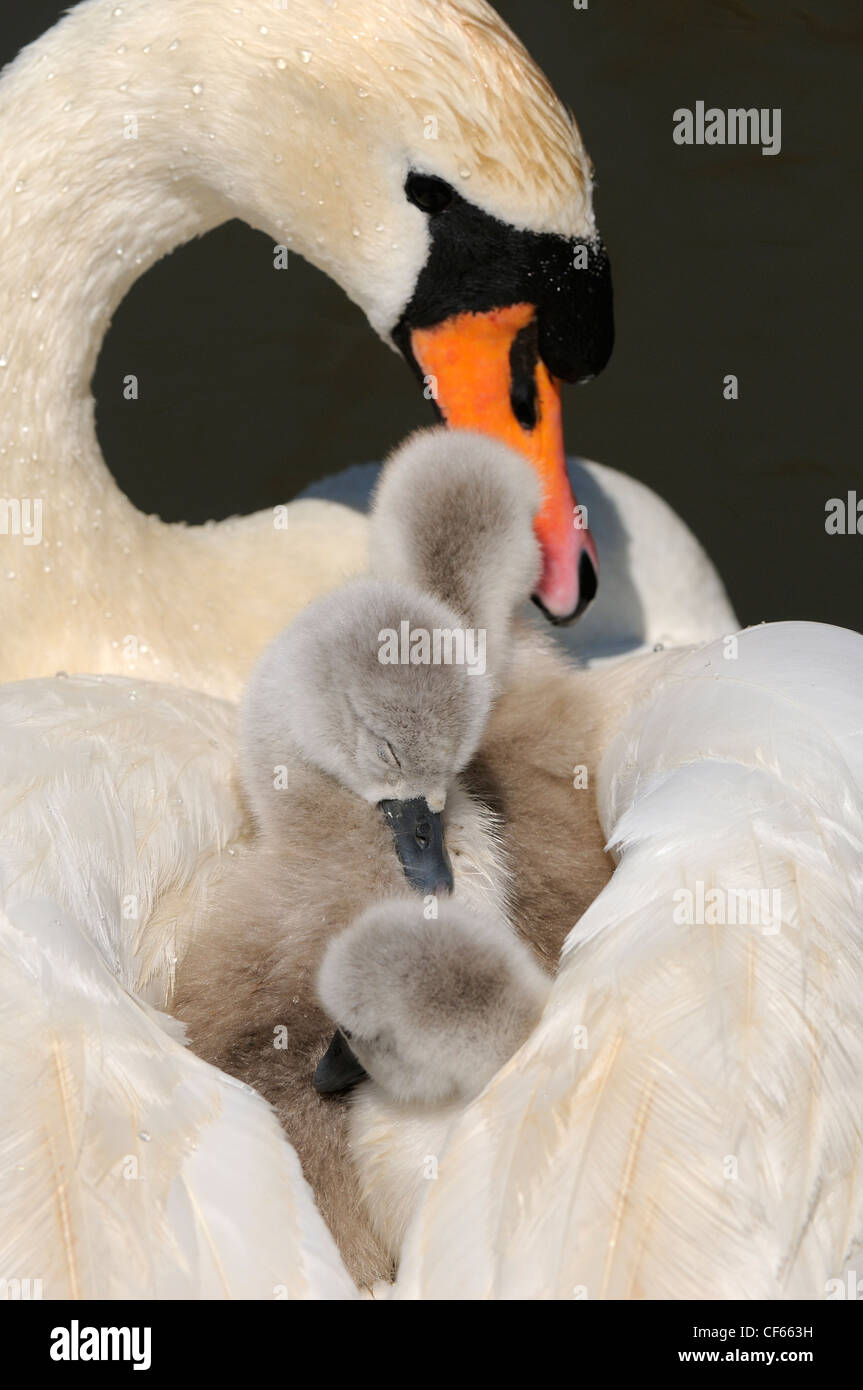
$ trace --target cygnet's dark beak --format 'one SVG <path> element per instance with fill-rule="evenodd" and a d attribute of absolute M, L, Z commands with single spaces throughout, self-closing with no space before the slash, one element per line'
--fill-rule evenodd
<path fill-rule="evenodd" d="M 349 1090 L 361 1080 L 366 1079 L 367 1073 L 352 1052 L 342 1031 L 338 1029 L 335 1033 L 326 1052 L 319 1062 L 314 1074 L 314 1087 L 319 1094 L 327 1095 L 341 1093 Z"/>
<path fill-rule="evenodd" d="M 432 812 L 424 798 L 413 798 L 404 801 L 384 800 L 379 805 L 392 830 L 396 850 L 406 878 L 413 889 L 425 895 L 451 892 L 453 888 L 453 877 L 451 865 L 445 849 L 442 820 L 440 812 Z"/>
<path fill-rule="evenodd" d="M 441 814 L 432 812 L 424 798 L 415 798 L 402 801 L 392 800 L 381 801 L 379 805 L 392 830 L 396 850 L 406 878 L 412 888 L 424 895 L 450 893 L 454 887 L 452 869 L 445 847 Z M 319 1094 L 330 1095 L 347 1091 L 368 1075 L 351 1050 L 343 1032 L 339 1028 L 317 1067 L 314 1076 L 314 1085 Z"/>

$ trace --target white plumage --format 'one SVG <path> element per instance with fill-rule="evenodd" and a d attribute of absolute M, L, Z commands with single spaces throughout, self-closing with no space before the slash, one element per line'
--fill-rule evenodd
<path fill-rule="evenodd" d="M 0 679 L 45 676 L 56 670 L 109 672 L 186 685 L 235 700 L 261 649 L 304 604 L 365 566 L 364 530 L 352 512 L 319 502 L 293 502 L 278 519 L 273 509 L 191 528 L 142 514 L 120 491 L 105 464 L 96 434 L 90 380 L 111 316 L 137 278 L 175 247 L 236 216 L 267 234 L 271 246 L 289 247 L 333 278 L 387 340 L 411 296 L 430 249 L 426 218 L 403 194 L 410 163 L 464 186 L 489 213 L 515 226 L 570 236 L 594 236 L 589 165 L 576 125 L 514 35 L 484 0 L 435 0 L 433 24 L 427 0 L 290 0 L 290 4 L 225 0 L 84 0 L 5 69 L 0 80 L 0 410 L 0 497 L 14 505 L 39 503 L 41 545 L 3 530 L 4 622 Z"/>
<path fill-rule="evenodd" d="M 542 1023 L 530 1041 L 455 1124 L 407 1238 L 395 1297 L 817 1297 L 860 1256 L 863 1221 L 859 1079 L 863 1065 L 863 814 L 863 637 L 813 624 L 779 624 L 741 633 L 737 657 L 728 641 L 668 656 L 665 676 L 610 746 L 602 770 L 600 809 L 621 859 L 611 882 L 573 931 Z M 262 1104 L 187 1052 L 170 1021 L 130 993 L 138 985 L 156 1000 L 169 988 L 177 921 L 194 925 L 220 848 L 232 848 L 246 832 L 230 779 L 233 740 L 229 705 L 114 677 L 8 685 L 0 696 L 3 880 L 8 916 L 2 923 L 2 1227 L 0 1276 L 44 1279 L 45 1294 L 335 1296 L 354 1294 L 294 1159 Z M 755 926 L 676 922 L 687 902 L 730 915 L 731 892 L 763 887 L 781 892 L 780 932 L 769 915 Z M 122 916 L 131 883 L 142 894 L 139 922 Z M 121 1177 L 131 1159 L 139 1163 L 139 1179 Z"/>
<path fill-rule="evenodd" d="M 846 630 L 789 622 L 741 633 L 737 652 L 726 642 L 672 657 L 662 686 L 632 716 L 604 758 L 599 805 L 621 862 L 609 884 L 571 933 L 545 1015 L 533 1037 L 456 1124 L 405 1245 L 397 1297 L 819 1298 L 861 1251 L 863 1232 L 860 1087 L 863 1057 L 863 638 Z M 763 888 L 782 893 L 754 925 L 730 925 L 732 893 Z"/>
<path fill-rule="evenodd" d="M 292 100 L 268 106 L 289 161 L 260 159 L 257 63 L 277 82 L 282 40 L 220 2 L 221 22 L 244 34 L 242 48 L 198 21 L 192 1 L 182 7 L 186 44 L 171 43 L 177 6 L 85 6 L 9 69 L 0 91 L 0 116 L 22 139 L 6 142 L 9 265 L 3 383 L 10 402 L 5 494 L 50 498 L 44 552 L 20 545 L 9 596 L 2 669 L 9 676 L 67 666 L 146 671 L 178 685 L 82 676 L 17 683 L 0 688 L 0 1279 L 42 1279 L 45 1297 L 356 1297 L 291 1151 L 262 1101 L 188 1053 L 177 1026 L 158 1010 L 170 996 L 173 966 L 201 915 L 219 860 L 248 834 L 233 780 L 233 707 L 181 687 L 184 680 L 233 695 L 264 640 L 307 599 L 363 565 L 365 526 L 355 514 L 310 502 L 295 504 L 287 548 L 266 514 L 187 532 L 138 515 L 107 477 L 93 431 L 89 379 L 106 320 L 133 278 L 171 246 L 238 212 L 308 254 L 352 293 L 379 332 L 388 332 L 428 250 L 415 215 L 390 195 L 403 176 L 401 158 L 336 160 L 346 182 L 387 188 L 356 239 L 342 217 L 307 225 L 297 204 L 321 121 L 320 99 L 306 102 L 302 128 Z M 790 623 L 743 634 L 737 658 L 725 660 L 722 645 L 670 658 L 667 675 L 606 754 L 600 804 L 621 860 L 611 883 L 574 930 L 541 1027 L 456 1124 L 408 1236 L 396 1297 L 816 1296 L 861 1253 L 860 1079 L 863 1056 L 860 847 L 863 840 L 863 638 L 833 629 Z M 474 184 L 494 211 L 521 226 L 529 209 L 538 228 L 591 234 L 590 192 L 580 143 L 531 64 L 482 4 L 459 0 L 440 35 L 423 27 L 425 6 L 386 6 L 401 25 L 403 65 L 365 103 L 368 129 L 408 131 L 419 149 L 427 109 L 457 132 L 435 148 L 457 179 L 461 110 L 478 143 Z M 720 582 L 684 527 L 657 502 L 660 525 L 646 525 L 640 486 L 596 467 L 591 475 L 625 520 L 600 588 L 621 626 L 610 630 L 599 605 L 574 632 L 585 660 L 659 642 L 703 641 L 734 625 Z M 782 930 L 674 922 L 675 892 L 780 888 Z M 354 50 L 353 5 L 339 8 L 345 75 L 338 119 L 352 129 L 355 50 L 377 80 L 385 46 L 365 26 Z M 460 76 L 481 58 L 494 78 L 516 61 L 523 79 L 474 122 Z M 319 6 L 291 6 L 291 55 L 315 48 Z M 134 101 L 151 135 L 130 161 L 121 124 Z M 443 55 L 432 82 L 413 63 L 417 28 Z M 209 126 L 217 129 L 231 168 L 212 162 Z M 371 233 L 379 215 L 400 241 L 400 252 Z M 307 84 L 307 64 L 293 58 L 285 82 Z M 149 75 L 158 53 L 170 90 Z M 227 83 L 243 103 L 218 100 Z M 330 151 L 318 179 L 335 173 Z"/>
<path fill-rule="evenodd" d="M 263 1101 L 186 1050 L 179 1025 L 133 992 L 165 998 L 181 936 L 193 924 L 219 856 L 241 833 L 244 819 L 231 783 L 233 723 L 231 707 L 188 692 L 115 678 L 23 682 L 0 690 L 0 812 L 4 908 L 0 923 L 0 1278 L 42 1280 L 44 1297 L 356 1297 L 296 1159 Z"/>

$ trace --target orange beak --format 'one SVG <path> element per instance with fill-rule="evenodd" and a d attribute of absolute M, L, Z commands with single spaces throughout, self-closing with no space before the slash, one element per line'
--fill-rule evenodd
<path fill-rule="evenodd" d="M 451 427 L 479 431 L 497 438 L 527 457 L 540 478 L 544 500 L 533 525 L 543 553 L 543 569 L 534 599 L 556 624 L 571 621 L 582 613 L 596 593 L 598 566 L 596 547 L 575 500 L 567 474 L 563 438 L 559 383 L 550 374 L 537 353 L 536 308 L 526 302 L 484 312 L 458 314 L 430 328 L 412 330 L 410 341 L 415 362 L 427 382 L 445 422 Z"/>

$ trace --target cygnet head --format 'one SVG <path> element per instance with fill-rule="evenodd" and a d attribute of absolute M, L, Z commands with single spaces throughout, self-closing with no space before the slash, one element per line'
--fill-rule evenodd
<path fill-rule="evenodd" d="M 440 815 L 451 783 L 477 750 L 493 693 L 479 654 L 466 644 L 463 661 L 445 659 L 459 654 L 459 644 L 445 639 L 462 628 L 460 617 L 445 605 L 407 585 L 366 578 L 357 580 L 309 605 L 268 647 L 250 681 L 242 712 L 243 775 L 252 804 L 264 826 L 277 814 L 279 798 L 273 791 L 274 769 L 299 757 L 329 774 L 365 801 L 380 805 L 391 826 L 408 881 L 427 892 L 452 885 L 439 875 L 444 861 Z"/>
<path fill-rule="evenodd" d="M 511 617 L 533 592 L 541 569 L 541 548 L 532 527 L 543 498 L 536 474 L 521 455 L 495 439 L 476 432 L 438 427 L 415 432 L 387 459 L 377 486 L 370 521 L 370 557 L 374 574 L 417 585 L 460 613 L 464 621 L 487 630 L 490 663 L 497 673 L 505 666 Z"/>
<path fill-rule="evenodd" d="M 396 1101 L 429 1104 L 474 1097 L 529 1034 L 543 1008 L 550 983 L 506 924 L 486 913 L 468 913 L 455 901 L 441 901 L 435 920 L 426 920 L 422 904 L 414 899 L 392 899 L 372 906 L 329 943 L 316 981 L 321 1004 L 339 1028 L 315 1073 L 315 1087 L 324 1094 L 341 1092 L 369 1075 Z"/>

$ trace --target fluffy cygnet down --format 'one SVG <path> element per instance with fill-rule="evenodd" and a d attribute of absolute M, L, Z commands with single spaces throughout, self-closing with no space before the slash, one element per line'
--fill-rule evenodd
<path fill-rule="evenodd" d="M 388 458 L 377 487 L 370 524 L 370 563 L 376 574 L 418 586 L 458 611 L 465 623 L 487 630 L 488 663 L 497 693 L 478 753 L 464 774 L 465 785 L 499 816 L 503 846 L 511 873 L 510 914 L 519 933 L 545 968 L 555 970 L 564 938 L 610 877 L 612 867 L 596 811 L 595 787 L 599 763 L 610 731 L 651 678 L 651 660 L 594 672 L 578 671 L 544 631 L 537 631 L 517 614 L 535 587 L 541 553 L 530 521 L 538 507 L 538 480 L 521 456 L 481 434 L 437 428 L 416 432 Z"/>
<path fill-rule="evenodd" d="M 477 748 L 490 706 L 491 690 L 488 674 L 463 664 L 394 662 L 387 659 L 392 644 L 387 637 L 406 623 L 411 631 L 445 631 L 460 627 L 462 619 L 447 606 L 410 585 L 363 577 L 309 605 L 270 645 L 252 677 L 243 704 L 241 723 L 241 774 L 253 808 L 265 829 L 277 829 L 285 803 L 274 783 L 274 766 L 298 758 L 328 774 L 370 804 L 424 798 L 435 813 L 443 809 L 448 786 Z"/>
<path fill-rule="evenodd" d="M 373 1230 L 360 1196 L 346 1133 L 346 1101 L 317 1095 L 312 1082 L 339 1018 L 320 1006 L 314 983 L 327 942 L 366 909 L 398 896 L 403 902 L 398 920 L 386 919 L 394 947 L 401 947 L 401 923 L 411 915 L 403 900 L 409 884 L 425 896 L 414 899 L 417 910 L 454 884 L 455 899 L 504 921 L 506 873 L 498 852 L 492 816 L 461 789 L 457 775 L 477 749 L 491 699 L 490 677 L 461 665 L 381 663 L 380 634 L 408 621 L 412 629 L 454 629 L 462 620 L 451 609 L 408 585 L 364 578 L 310 606 L 267 650 L 252 678 L 243 708 L 240 769 L 260 829 L 255 844 L 228 873 L 204 925 L 179 967 L 174 1011 L 187 1025 L 194 1050 L 252 1085 L 273 1103 L 355 1277 L 364 1284 L 391 1274 L 394 1247 Z M 535 1015 L 536 973 L 527 951 L 504 933 L 492 947 L 498 979 L 523 956 L 507 987 L 514 998 L 526 980 L 524 1004 L 510 1013 L 515 1026 Z M 388 1036 L 385 1018 L 368 1036 L 357 1030 L 370 1065 L 380 1064 L 373 1039 Z M 468 933 L 455 917 L 440 938 L 450 942 L 450 962 Z M 473 1084 L 500 1055 L 501 1038 L 493 1031 Z M 426 933 L 439 923 L 422 919 Z"/>
<path fill-rule="evenodd" d="M 431 430 L 414 437 L 387 463 L 376 500 L 371 545 L 379 579 L 357 581 L 307 609 L 267 650 L 250 684 L 243 711 L 242 774 L 260 828 L 257 843 L 227 880 L 213 914 L 180 971 L 176 1012 L 189 1022 L 195 1050 L 252 1084 L 273 1102 L 355 1277 L 364 1284 L 391 1272 L 407 1219 L 421 1187 L 424 1155 L 440 1153 L 451 1118 L 523 1041 L 539 1013 L 547 980 L 507 923 L 508 903 L 517 904 L 519 934 L 542 963 L 551 965 L 587 891 L 580 880 L 579 838 L 586 833 L 598 888 L 608 875 L 591 796 L 573 794 L 570 768 L 578 750 L 580 717 L 572 672 L 511 630 L 512 613 L 530 594 L 540 557 L 530 523 L 538 502 L 536 482 L 520 458 L 481 436 Z M 486 673 L 458 665 L 379 662 L 380 634 L 407 621 L 410 629 L 473 625 L 487 633 Z M 470 779 L 526 824 L 496 826 L 486 806 L 468 795 L 458 774 L 470 763 Z M 345 1098 L 316 1095 L 311 1078 L 334 1090 L 369 1073 L 353 1094 L 349 1139 Z M 507 718 L 487 749 L 484 738 L 492 695 L 501 690 Z M 501 832 L 515 851 L 515 882 L 512 886 L 500 847 Z M 547 717 L 554 711 L 568 727 L 560 747 Z M 280 1023 L 287 1024 L 287 1047 L 274 1050 L 273 1035 Z M 350 1036 L 327 1050 L 334 1023 Z M 431 897 L 405 899 L 407 884 Z M 437 898 L 455 879 L 453 901 Z M 550 883 L 542 863 L 556 863 Z"/>
<path fill-rule="evenodd" d="M 511 626 L 514 615 L 531 593 L 541 570 L 541 551 L 531 523 L 542 501 L 537 476 L 523 458 L 497 441 L 480 434 L 437 427 L 414 432 L 387 460 L 376 488 L 370 522 L 369 556 L 372 572 L 389 580 L 411 584 L 434 596 L 460 615 L 462 622 L 485 634 L 489 668 L 499 689 L 505 678 L 511 646 Z"/>
<path fill-rule="evenodd" d="M 330 944 L 318 976 L 318 994 L 328 1014 L 337 1021 L 361 1065 L 395 1102 L 432 1105 L 474 1097 L 529 1034 L 545 1003 L 549 982 L 501 916 L 467 911 L 454 902 L 440 901 L 432 918 L 421 900 L 403 899 L 373 905 Z"/>

